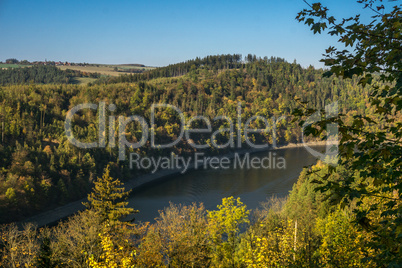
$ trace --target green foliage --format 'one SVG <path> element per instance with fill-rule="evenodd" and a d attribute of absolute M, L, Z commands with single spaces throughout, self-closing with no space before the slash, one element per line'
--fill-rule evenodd
<path fill-rule="evenodd" d="M 76 83 L 75 77 L 99 77 L 99 74 L 85 73 L 75 70 L 61 70 L 55 66 L 47 65 L 34 65 L 29 67 L 13 68 L 0 68 L 0 85 L 7 85 L 18 84 L 18 85 L 35 83 L 36 84 L 72 84 Z M 21 67 L 17 65 L 16 67 Z"/>
<path fill-rule="evenodd" d="M 216 211 L 206 211 L 202 204 L 186 206 L 172 204 L 161 212 L 155 223 L 139 225 L 129 225 L 116 222 L 112 225 L 95 210 L 86 210 L 50 229 L 38 232 L 30 225 L 20 232 L 15 226 L 5 226 L 1 229 L 0 244 L 0 266 L 28 266 L 36 263 L 36 267 L 51 267 L 56 264 L 60 267 L 285 267 L 378 267 L 372 259 L 377 249 L 370 247 L 374 235 L 352 223 L 353 216 L 351 207 L 345 208 L 321 209 L 329 204 L 321 198 L 324 194 L 308 189 L 312 186 L 311 180 L 315 179 L 328 168 L 321 163 L 311 169 L 314 175 L 309 174 L 304 170 L 290 195 L 288 201 L 273 199 L 259 210 L 252 225 L 249 225 L 249 212 L 241 201 L 232 197 L 224 198 Z M 294 201 L 306 206 L 303 210 L 291 211 L 296 208 Z M 371 200 L 365 200 L 364 204 L 369 205 Z"/>
<path fill-rule="evenodd" d="M 173 64 L 165 67 L 153 69 L 142 74 L 125 75 L 117 77 L 112 77 L 106 78 L 106 82 L 104 79 L 100 79 L 99 82 L 115 83 L 128 82 L 135 82 L 163 77 L 170 77 L 181 76 L 194 71 L 202 66 L 206 66 L 210 68 L 221 69 L 233 69 L 238 68 L 242 65 L 241 61 L 242 57 L 240 54 L 234 54 L 232 55 L 229 54 L 225 55 L 208 56 L 202 59 L 197 58 L 193 60 L 189 60 L 185 62 Z"/>
<path fill-rule="evenodd" d="M 16 195 L 15 191 L 14 189 L 10 187 L 11 188 L 8 188 L 5 194 L 7 199 L 12 202 L 14 199 L 15 201 Z"/>
<path fill-rule="evenodd" d="M 28 67 L 20 68 L 12 68 L 4 69 L 0 70 L 0 85 L 15 84 L 26 84 L 33 83 L 46 84 L 53 83 L 57 84 L 62 83 L 71 83 L 72 75 L 53 66 L 39 65 L 37 66 Z"/>
<path fill-rule="evenodd" d="M 326 218 L 320 219 L 317 222 L 317 230 L 322 237 L 322 241 L 317 253 L 319 256 L 321 264 L 326 267 L 375 267 L 372 262 L 365 262 L 364 260 L 373 255 L 374 250 L 369 247 L 370 236 L 358 227 L 351 223 L 352 219 L 348 214 L 348 211 L 337 208 L 334 212 L 329 214 Z"/>
<path fill-rule="evenodd" d="M 373 114 L 374 109 L 367 106 L 369 89 L 364 89 L 358 85 L 358 78 L 348 81 L 336 78 L 321 78 L 323 71 L 312 68 L 302 68 L 299 64 L 287 62 L 279 58 L 259 58 L 250 54 L 243 63 L 230 61 L 230 57 L 210 56 L 203 65 L 191 64 L 187 73 L 179 77 L 174 76 L 174 72 L 167 78 L 162 73 L 168 70 L 161 68 L 157 77 L 130 83 L 98 84 L 83 86 L 61 84 L 53 85 L 9 85 L 0 87 L 0 202 L 0 222 L 10 222 L 85 197 L 91 189 L 91 183 L 97 176 L 101 176 L 106 165 L 112 161 L 119 166 L 122 177 L 129 179 L 149 171 L 133 169 L 129 171 L 127 163 L 121 162 L 117 164 L 118 152 L 117 148 L 101 148 L 86 150 L 71 145 L 65 137 L 64 122 L 67 111 L 80 103 L 97 103 L 101 100 L 114 104 L 118 107 L 112 115 L 126 116 L 139 115 L 150 121 L 150 108 L 153 103 L 169 103 L 178 107 L 184 113 L 186 118 L 201 114 L 213 121 L 212 132 L 229 125 L 225 120 L 212 120 L 216 115 L 225 115 L 231 118 L 234 123 L 237 119 L 237 103 L 242 102 L 242 130 L 246 119 L 258 115 L 270 118 L 285 115 L 286 119 L 277 125 L 276 136 L 278 144 L 300 141 L 301 130 L 292 120 L 291 112 L 298 105 L 291 95 L 297 94 L 302 100 L 313 104 L 314 108 L 321 109 L 332 100 L 339 100 L 341 109 L 351 117 L 352 110 L 365 115 Z M 98 112 L 88 109 L 77 114 L 73 121 L 73 136 L 83 142 L 98 141 Z M 157 143 L 167 143 L 176 138 L 180 130 L 176 114 L 162 110 L 157 110 L 155 136 Z M 136 150 L 138 154 L 151 156 L 169 156 L 172 152 L 178 155 L 187 156 L 196 152 L 185 140 L 170 149 L 153 150 L 148 143 Z M 128 140 L 135 142 L 141 139 L 142 133 L 139 124 L 129 124 L 125 132 Z M 273 133 L 254 133 L 251 138 L 256 144 L 273 143 Z M 193 133 L 190 138 L 197 144 L 211 144 L 210 135 L 202 133 Z M 216 136 L 217 144 L 225 144 L 230 137 L 229 132 L 223 132 Z M 206 148 L 204 152 L 210 155 L 230 152 L 230 149 Z M 14 189 L 16 198 L 10 203 L 5 194 L 8 188 Z M 253 121 L 249 128 L 265 128 L 263 122 Z M 205 128 L 201 120 L 192 123 L 192 128 Z M 241 133 L 242 147 L 247 148 L 243 133 Z M 185 70 L 184 65 L 179 64 L 172 69 Z"/>
<path fill-rule="evenodd" d="M 314 225 L 314 220 L 318 217 L 325 217 L 331 208 L 329 200 L 326 200 L 326 194 L 317 191 L 317 185 L 311 182 L 318 180 L 327 173 L 327 167 L 320 162 L 309 169 L 304 169 L 301 173 L 298 180 L 294 185 L 292 190 L 289 195 L 285 207 L 286 214 L 294 220 L 297 219 L 299 223 L 313 227 Z"/>
<path fill-rule="evenodd" d="M 107 221 L 110 223 L 114 223 L 122 219 L 122 217 L 128 216 L 130 214 L 139 212 L 131 208 L 126 208 L 128 202 L 124 201 L 129 197 L 130 191 L 125 191 L 124 187 L 120 187 L 124 184 L 117 179 L 110 177 L 110 168 L 111 167 L 107 166 L 104 171 L 102 178 L 99 178 L 95 181 L 93 190 L 88 196 L 88 203 L 83 203 L 87 208 L 92 209 L 99 214 L 102 222 Z"/>
<path fill-rule="evenodd" d="M 314 33 L 329 28 L 328 34 L 338 36 L 341 44 L 345 45 L 347 49 L 342 50 L 332 47 L 327 49 L 325 57 L 322 61 L 331 68 L 328 75 L 333 74 L 342 78 L 352 78 L 357 75 L 362 86 L 371 87 L 370 104 L 374 109 L 372 116 L 355 115 L 351 118 L 347 118 L 344 114 L 330 120 L 325 120 L 317 125 L 312 125 L 309 130 L 314 136 L 318 136 L 325 131 L 324 125 L 331 122 L 338 124 L 341 137 L 339 151 L 341 165 L 352 171 L 348 176 L 335 180 L 321 181 L 319 189 L 326 191 L 334 196 L 344 205 L 355 204 L 354 216 L 357 223 L 374 235 L 370 246 L 376 249 L 376 254 L 371 258 L 378 267 L 397 267 L 402 265 L 401 255 L 402 251 L 402 220 L 400 216 L 402 212 L 402 190 L 401 185 L 402 171 L 401 167 L 402 159 L 402 124 L 401 120 L 402 98 L 401 48 L 402 18 L 401 4 L 390 7 L 386 7 L 378 1 L 359 0 L 366 10 L 373 14 L 371 23 L 361 23 L 360 14 L 338 21 L 327 13 L 330 11 L 319 3 L 313 4 L 310 9 L 300 12 L 297 19 L 311 26 Z M 337 170 L 330 168 L 325 178 L 329 178 Z M 310 115 L 311 111 L 305 111 L 304 115 Z M 378 76 L 378 83 L 373 77 Z"/>

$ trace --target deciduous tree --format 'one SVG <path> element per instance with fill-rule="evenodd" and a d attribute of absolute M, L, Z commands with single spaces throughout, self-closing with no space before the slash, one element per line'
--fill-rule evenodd
<path fill-rule="evenodd" d="M 332 46 L 327 49 L 322 61 L 330 68 L 326 76 L 333 75 L 348 79 L 358 75 L 360 85 L 370 87 L 371 94 L 370 99 L 371 105 L 375 110 L 374 116 L 354 115 L 350 123 L 346 122 L 344 114 L 312 125 L 306 132 L 318 136 L 324 132 L 328 123 L 338 123 L 341 140 L 339 148 L 340 163 L 352 171 L 351 175 L 338 180 L 327 180 L 336 169 L 330 168 L 328 174 L 320 183 L 320 190 L 330 190 L 338 196 L 338 199 L 344 206 L 356 201 L 355 220 L 367 230 L 375 234 L 372 247 L 376 248 L 376 255 L 375 259 L 378 266 L 397 267 L 402 266 L 402 217 L 402 186 L 401 182 L 402 174 L 402 122 L 401 118 L 402 100 L 402 17 L 401 4 L 396 1 L 389 3 L 384 3 L 380 0 L 358 0 L 362 7 L 372 15 L 370 21 L 364 22 L 360 14 L 351 17 L 338 20 L 334 17 L 329 15 L 329 9 L 320 3 L 311 4 L 309 9 L 305 9 L 298 14 L 297 19 L 310 26 L 313 33 L 320 33 L 328 28 L 328 35 L 337 36 L 339 45 L 347 47 L 345 49 Z M 381 220 L 375 222 L 369 217 L 373 212 L 378 211 L 380 205 L 383 209 L 379 214 Z M 308 116 L 316 111 L 307 108 L 304 112 L 298 110 L 295 114 Z M 370 201 L 363 205 L 364 197 L 369 197 Z"/>

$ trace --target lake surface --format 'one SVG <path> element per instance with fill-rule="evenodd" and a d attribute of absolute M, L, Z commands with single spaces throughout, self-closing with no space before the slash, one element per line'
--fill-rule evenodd
<path fill-rule="evenodd" d="M 281 197 L 287 196 L 295 183 L 303 167 L 316 163 L 317 159 L 305 150 L 304 146 L 295 148 L 286 148 L 269 151 L 250 154 L 250 158 L 257 157 L 261 159 L 268 157 L 270 152 L 272 157 L 275 151 L 277 161 L 281 156 L 286 162 L 286 168 L 282 169 L 275 168 L 245 169 L 222 169 L 192 170 L 182 175 L 178 175 L 174 177 L 167 178 L 133 192 L 129 200 L 129 206 L 139 210 L 141 212 L 135 215 L 136 221 L 153 221 L 159 215 L 158 211 L 170 205 L 169 202 L 185 204 L 190 204 L 194 202 L 203 202 L 207 210 L 216 209 L 216 206 L 221 203 L 222 198 L 230 196 L 240 197 L 242 202 L 246 204 L 249 209 L 254 209 L 258 207 L 261 202 L 265 201 L 274 195 Z M 322 146 L 310 146 L 318 151 L 322 151 L 326 148 Z"/>

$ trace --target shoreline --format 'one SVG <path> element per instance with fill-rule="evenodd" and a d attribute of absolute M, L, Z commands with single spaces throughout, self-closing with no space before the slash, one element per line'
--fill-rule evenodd
<path fill-rule="evenodd" d="M 54 226 L 59 222 L 75 214 L 76 213 L 85 209 L 85 207 L 81 202 L 88 202 L 87 198 L 83 198 L 79 200 L 74 201 L 62 206 L 42 212 L 36 215 L 29 217 L 22 221 L 16 222 L 17 226 L 21 228 L 23 224 L 31 222 L 36 224 L 39 228 L 47 226 Z M 130 178 L 126 181 L 123 182 L 125 190 L 141 190 L 141 188 L 148 186 L 161 180 L 167 179 L 173 176 L 181 175 L 183 174 L 180 169 L 166 169 L 168 170 L 163 170 L 152 173 L 145 174 Z M 217 157 L 227 157 L 231 159 L 235 158 L 235 154 L 242 155 L 247 153 L 252 154 L 266 151 L 267 152 L 282 149 L 298 148 L 308 146 L 324 146 L 328 143 L 325 141 L 317 141 L 319 142 L 297 143 L 293 143 L 282 145 L 275 147 L 269 146 L 268 148 L 254 149 L 245 149 L 220 155 Z M 191 163 L 189 167 L 186 171 L 187 172 L 194 170 L 194 163 Z"/>

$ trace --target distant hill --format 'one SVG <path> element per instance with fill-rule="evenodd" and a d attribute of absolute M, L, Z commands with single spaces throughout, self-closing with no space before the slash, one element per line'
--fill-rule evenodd
<path fill-rule="evenodd" d="M 151 70 L 155 67 L 150 67 L 143 64 L 96 64 L 82 63 L 62 62 L 58 61 L 58 62 L 51 61 L 45 62 L 27 62 L 27 61 L 23 64 L 17 61 L 17 63 L 0 63 L 0 70 L 22 68 L 36 66 L 54 66 L 62 70 L 69 70 L 82 72 L 84 77 L 94 77 L 89 74 L 97 73 L 96 74 L 107 76 L 118 76 L 124 74 L 142 73 Z"/>
<path fill-rule="evenodd" d="M 141 64 L 121 64 L 118 66 L 130 66 L 143 67 L 147 67 L 145 65 Z"/>
<path fill-rule="evenodd" d="M 220 70 L 226 70 L 243 68 L 248 64 L 262 61 L 266 63 L 278 63 L 285 62 L 284 59 L 277 57 L 266 57 L 262 58 L 249 54 L 243 59 L 241 54 L 226 54 L 222 55 L 214 55 L 201 58 L 198 57 L 184 62 L 172 64 L 164 67 L 154 68 L 148 67 L 149 69 L 141 73 L 115 77 L 104 78 L 98 81 L 104 83 L 113 83 L 128 82 L 147 81 L 156 78 L 164 78 L 181 76 L 201 68 L 215 71 Z"/>
<path fill-rule="evenodd" d="M 26 84 L 30 83 L 45 84 L 51 84 L 49 83 L 58 84 L 64 84 L 73 83 L 73 76 L 80 76 L 79 72 L 69 71 L 63 71 L 53 66 L 39 65 L 28 67 L 14 68 L 0 69 L 0 85 L 15 84 Z"/>
<path fill-rule="evenodd" d="M 100 78 L 102 76 L 117 76 L 125 74 L 141 73 L 154 69 L 150 67 L 140 64 L 106 65 L 104 64 L 80 64 L 68 63 L 69 65 L 57 65 L 52 62 L 48 64 L 17 64 L 0 63 L 0 85 L 15 84 L 26 84 L 30 83 L 43 84 L 57 83 L 62 84 L 86 84 L 90 82 L 94 82 L 96 78 Z"/>

